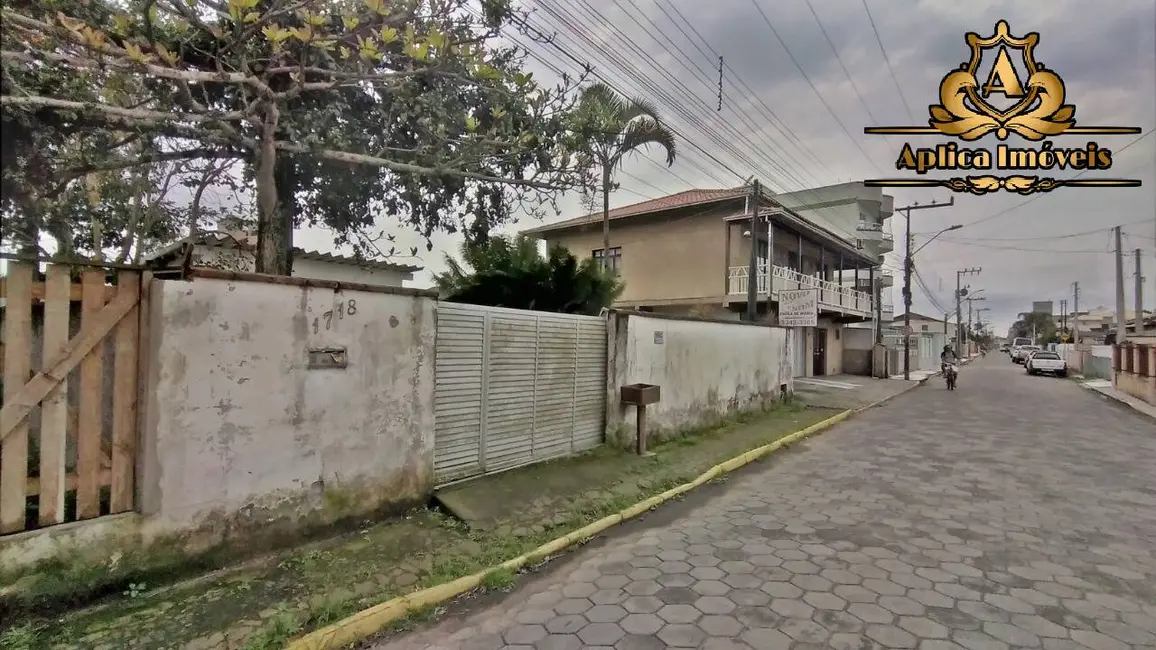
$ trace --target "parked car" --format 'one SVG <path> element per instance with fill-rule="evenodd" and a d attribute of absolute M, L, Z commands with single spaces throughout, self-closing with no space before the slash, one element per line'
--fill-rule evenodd
<path fill-rule="evenodd" d="M 1027 374 L 1031 375 L 1042 374 L 1054 374 L 1064 378 L 1067 374 L 1067 368 L 1066 361 L 1056 353 L 1043 350 L 1032 353 L 1024 363 Z"/>
<path fill-rule="evenodd" d="M 1031 345 L 1023 345 L 1013 349 L 1012 360 L 1014 363 L 1021 364 L 1025 362 L 1032 353 L 1042 350 L 1041 346 Z"/>

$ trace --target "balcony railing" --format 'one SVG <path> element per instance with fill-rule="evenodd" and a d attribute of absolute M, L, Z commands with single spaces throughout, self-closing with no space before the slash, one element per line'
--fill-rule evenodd
<path fill-rule="evenodd" d="M 824 280 L 816 276 L 803 274 L 786 267 L 775 265 L 771 267 L 775 300 L 780 290 L 815 289 L 819 291 L 819 305 L 830 311 L 839 311 L 866 316 L 870 316 L 872 307 L 871 296 L 867 293 L 842 286 L 837 282 Z M 746 295 L 749 287 L 749 269 L 745 266 L 735 266 L 728 269 L 728 295 Z M 759 295 L 766 297 L 768 286 L 767 263 L 763 262 L 758 265 L 756 290 Z"/>

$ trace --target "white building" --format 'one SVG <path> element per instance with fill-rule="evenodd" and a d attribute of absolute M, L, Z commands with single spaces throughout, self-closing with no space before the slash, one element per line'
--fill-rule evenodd
<path fill-rule="evenodd" d="M 894 250 L 894 238 L 888 221 L 894 213 L 894 198 L 877 187 L 867 187 L 861 182 L 846 183 L 775 195 L 775 199 L 807 220 L 854 240 L 857 246 L 875 256 L 879 263 L 876 273 L 880 280 L 882 300 L 882 320 L 885 324 L 893 318 L 894 308 L 889 298 L 894 281 L 893 273 L 882 268 L 885 254 Z M 870 291 L 869 280 L 860 277 L 858 290 Z M 848 278 L 845 283 L 855 283 Z"/>

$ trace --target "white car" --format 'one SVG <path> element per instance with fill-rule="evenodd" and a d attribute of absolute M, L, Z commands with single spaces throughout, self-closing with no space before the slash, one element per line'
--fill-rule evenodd
<path fill-rule="evenodd" d="M 1031 345 L 1023 345 L 1012 349 L 1012 361 L 1015 363 L 1025 363 L 1029 356 L 1033 353 L 1042 350 L 1041 346 Z"/>
<path fill-rule="evenodd" d="M 1055 352 L 1045 351 L 1038 351 L 1031 354 L 1024 363 L 1027 374 L 1031 375 L 1042 374 L 1054 374 L 1061 377 L 1066 377 L 1067 373 L 1067 366 L 1066 361 Z"/>

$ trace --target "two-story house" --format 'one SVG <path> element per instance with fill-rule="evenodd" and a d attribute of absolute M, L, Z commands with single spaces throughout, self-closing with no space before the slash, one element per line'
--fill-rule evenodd
<path fill-rule="evenodd" d="M 874 300 L 869 289 L 879 279 L 880 252 L 867 248 L 854 232 L 840 231 L 831 222 L 819 223 L 784 205 L 779 196 L 762 195 L 755 222 L 748 188 L 706 190 L 695 189 L 610 210 L 610 251 L 603 251 L 602 213 L 594 213 L 523 231 L 546 241 L 549 246 L 560 244 L 580 258 L 608 259 L 626 285 L 616 307 L 737 320 L 746 318 L 751 246 L 756 254 L 756 308 L 760 318 L 775 323 L 780 291 L 804 288 L 818 290 L 818 328 L 800 328 L 793 363 L 797 377 L 842 373 L 842 329 L 845 324 L 871 321 L 876 317 Z M 850 184 L 851 193 L 860 190 L 862 185 Z"/>

